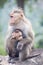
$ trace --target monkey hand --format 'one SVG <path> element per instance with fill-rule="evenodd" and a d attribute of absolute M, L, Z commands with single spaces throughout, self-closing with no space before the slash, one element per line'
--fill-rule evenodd
<path fill-rule="evenodd" d="M 17 49 L 19 52 L 22 51 L 24 45 L 22 44 L 24 43 L 18 42 Z"/>

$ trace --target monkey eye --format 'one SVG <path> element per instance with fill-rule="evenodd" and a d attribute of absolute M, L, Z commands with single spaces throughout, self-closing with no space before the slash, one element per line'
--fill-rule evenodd
<path fill-rule="evenodd" d="M 13 18 L 13 16 L 9 16 L 12 18 Z"/>

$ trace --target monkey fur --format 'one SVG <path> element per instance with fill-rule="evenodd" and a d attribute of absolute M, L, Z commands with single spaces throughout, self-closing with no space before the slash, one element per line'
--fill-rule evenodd
<path fill-rule="evenodd" d="M 13 55 L 12 53 L 14 49 L 14 54 L 17 51 L 15 47 L 17 47 L 18 44 L 18 40 L 17 39 L 15 40 L 15 38 L 17 38 L 17 37 L 15 37 L 15 35 L 14 36 L 12 34 L 17 29 L 21 30 L 23 32 L 22 34 L 24 35 L 23 38 L 25 38 L 29 40 L 29 39 L 31 40 L 31 43 L 29 43 L 30 47 L 32 48 L 34 43 L 34 32 L 33 31 L 31 22 L 25 16 L 23 12 L 23 10 L 20 9 L 15 9 L 10 13 L 10 20 L 9 20 L 9 24 L 8 24 L 8 31 L 7 31 L 6 39 L 5 40 L 6 41 L 6 49 L 7 49 L 7 52 L 9 56 L 12 57 L 12 56 L 15 57 L 16 54 Z M 26 52 L 28 51 L 29 52 L 28 49 L 30 48 L 27 46 L 27 51 Z M 20 54 L 18 53 L 17 57 Z M 12 52 L 9 51 L 12 50 Z M 12 38 L 12 36 L 14 37 Z M 26 45 L 28 44 L 26 43 Z M 11 39 L 13 39 L 11 40 Z M 9 49 L 11 49 L 9 50 Z M 17 36 L 17 35 L 16 35 Z M 15 37 L 15 38 L 14 38 Z M 24 44 L 24 43 L 23 43 Z M 28 53 L 27 54 L 28 54 Z"/>
<path fill-rule="evenodd" d="M 32 50 L 31 47 L 30 43 L 32 42 L 31 39 L 23 38 L 25 39 L 20 40 L 17 45 L 17 49 L 19 52 L 19 60 L 22 61 L 26 59 L 30 54 Z"/>
<path fill-rule="evenodd" d="M 24 38 L 25 36 L 21 30 L 17 29 L 16 29 L 8 39 L 6 45 L 6 50 L 10 58 L 14 58 L 19 56 L 19 53 L 17 49 L 17 45 L 19 41 L 20 40 Z"/>

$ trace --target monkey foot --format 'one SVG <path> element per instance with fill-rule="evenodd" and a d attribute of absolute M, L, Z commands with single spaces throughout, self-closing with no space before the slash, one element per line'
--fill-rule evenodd
<path fill-rule="evenodd" d="M 8 63 L 14 64 L 15 63 L 16 63 L 13 58 L 12 60 L 11 58 L 11 61 L 9 58 Z"/>

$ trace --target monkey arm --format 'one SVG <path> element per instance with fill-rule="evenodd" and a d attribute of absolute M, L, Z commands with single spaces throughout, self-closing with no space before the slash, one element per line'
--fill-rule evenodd
<path fill-rule="evenodd" d="M 28 37 L 29 39 L 29 36 L 33 43 L 34 39 L 34 35 L 35 36 L 32 26 L 31 22 L 27 19 L 26 19 L 28 26 Z"/>
<path fill-rule="evenodd" d="M 34 33 L 32 28 L 32 24 L 31 24 L 30 20 L 28 20 L 24 15 L 23 19 L 27 26 L 28 29 L 27 33 L 28 31 L 28 40 L 30 38 L 32 41 L 33 43 L 34 39 Z"/>
<path fill-rule="evenodd" d="M 28 39 L 30 37 L 33 42 L 34 39 L 34 34 L 33 30 L 30 30 L 28 33 Z"/>
<path fill-rule="evenodd" d="M 27 19 L 26 19 L 28 27 L 28 32 L 27 30 L 28 34 L 28 37 L 26 38 L 31 39 L 31 45 L 33 46 L 35 34 L 34 35 L 34 31 L 33 31 L 31 22 Z"/>
<path fill-rule="evenodd" d="M 34 41 L 34 33 L 32 29 L 28 32 L 28 39 L 32 40 L 31 41 L 30 45 L 32 46 L 30 47 L 33 47 Z"/>
<path fill-rule="evenodd" d="M 29 45 L 30 45 L 31 41 L 32 43 L 31 39 L 24 38 L 22 39 L 18 42 L 17 49 L 18 51 L 22 51 L 23 47 Z"/>

